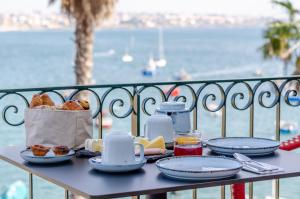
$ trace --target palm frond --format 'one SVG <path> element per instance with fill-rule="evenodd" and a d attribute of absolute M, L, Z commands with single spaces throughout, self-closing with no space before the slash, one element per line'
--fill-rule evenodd
<path fill-rule="evenodd" d="M 289 0 L 283 0 L 285 1 L 279 0 L 273 0 L 272 3 L 281 7 L 284 9 L 285 9 L 289 16 L 290 22 L 294 21 L 296 14 L 299 14 L 300 12 L 300 10 L 296 9 L 293 5 Z"/>
<path fill-rule="evenodd" d="M 87 19 L 93 22 L 101 21 L 107 18 L 112 15 L 116 2 L 116 0 L 61 0 L 61 8 L 62 12 L 66 14 L 75 18 L 76 20 L 80 20 Z M 53 4 L 56 0 L 49 0 L 49 5 Z"/>

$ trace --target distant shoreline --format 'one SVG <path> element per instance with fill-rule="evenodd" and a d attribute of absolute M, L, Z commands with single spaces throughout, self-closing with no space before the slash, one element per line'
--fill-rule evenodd
<path fill-rule="evenodd" d="M 265 26 L 261 25 L 213 25 L 206 25 L 208 26 L 204 26 L 192 27 L 193 26 L 188 27 L 172 26 L 163 27 L 163 29 L 167 29 L 165 30 L 172 29 L 211 29 L 226 28 L 230 29 L 239 28 L 237 29 L 244 28 L 262 28 Z M 55 32 L 66 31 L 74 31 L 74 27 L 62 28 L 51 28 L 53 29 L 45 28 L 26 28 L 22 29 L 14 28 L 4 28 L 0 26 L 0 33 L 7 32 L 38 32 L 51 31 Z M 153 30 L 157 29 L 157 27 L 153 28 L 145 27 L 104 27 L 102 28 L 96 28 L 96 32 L 103 30 L 107 31 L 110 30 Z"/>
<path fill-rule="evenodd" d="M 140 13 L 117 13 L 101 25 L 101 29 L 154 29 L 162 27 L 165 28 L 200 28 L 221 27 L 223 28 L 264 26 L 268 23 L 274 20 L 274 18 L 255 16 L 250 17 L 244 16 L 214 15 L 192 14 L 156 13 L 158 14 Z M 0 14 L 0 32 L 22 31 L 61 30 L 73 29 L 74 25 L 74 20 L 60 13 L 46 13 L 22 13 Z"/>

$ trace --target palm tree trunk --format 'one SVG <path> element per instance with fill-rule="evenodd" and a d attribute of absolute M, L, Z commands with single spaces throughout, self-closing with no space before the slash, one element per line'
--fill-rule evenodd
<path fill-rule="evenodd" d="M 87 85 L 91 84 L 92 80 L 93 60 L 93 54 L 94 26 L 92 22 L 93 21 L 86 18 L 79 21 L 78 19 L 76 22 L 75 38 L 76 50 L 75 64 L 76 84 L 79 85 Z M 87 99 L 88 97 L 88 93 L 86 92 L 82 92 L 76 97 L 83 99 Z"/>

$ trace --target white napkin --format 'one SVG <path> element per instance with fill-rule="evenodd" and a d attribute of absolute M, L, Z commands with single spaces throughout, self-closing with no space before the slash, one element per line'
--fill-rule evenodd
<path fill-rule="evenodd" d="M 265 163 L 259 162 L 259 164 L 263 166 L 264 167 L 266 168 L 262 170 L 261 170 L 251 166 L 252 165 L 248 165 L 247 163 L 243 165 L 243 170 L 244 170 L 258 174 L 268 174 L 282 172 L 285 170 L 283 168 L 272 165 Z"/>

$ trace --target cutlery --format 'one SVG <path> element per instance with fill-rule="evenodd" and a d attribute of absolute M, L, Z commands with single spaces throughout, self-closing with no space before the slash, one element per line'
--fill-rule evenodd
<path fill-rule="evenodd" d="M 244 164 L 248 166 L 253 167 L 261 171 L 268 171 L 275 170 L 278 168 L 274 167 L 268 166 L 264 164 L 258 162 L 244 155 L 238 153 L 234 153 L 234 155 L 233 156 L 238 160 Z"/>

